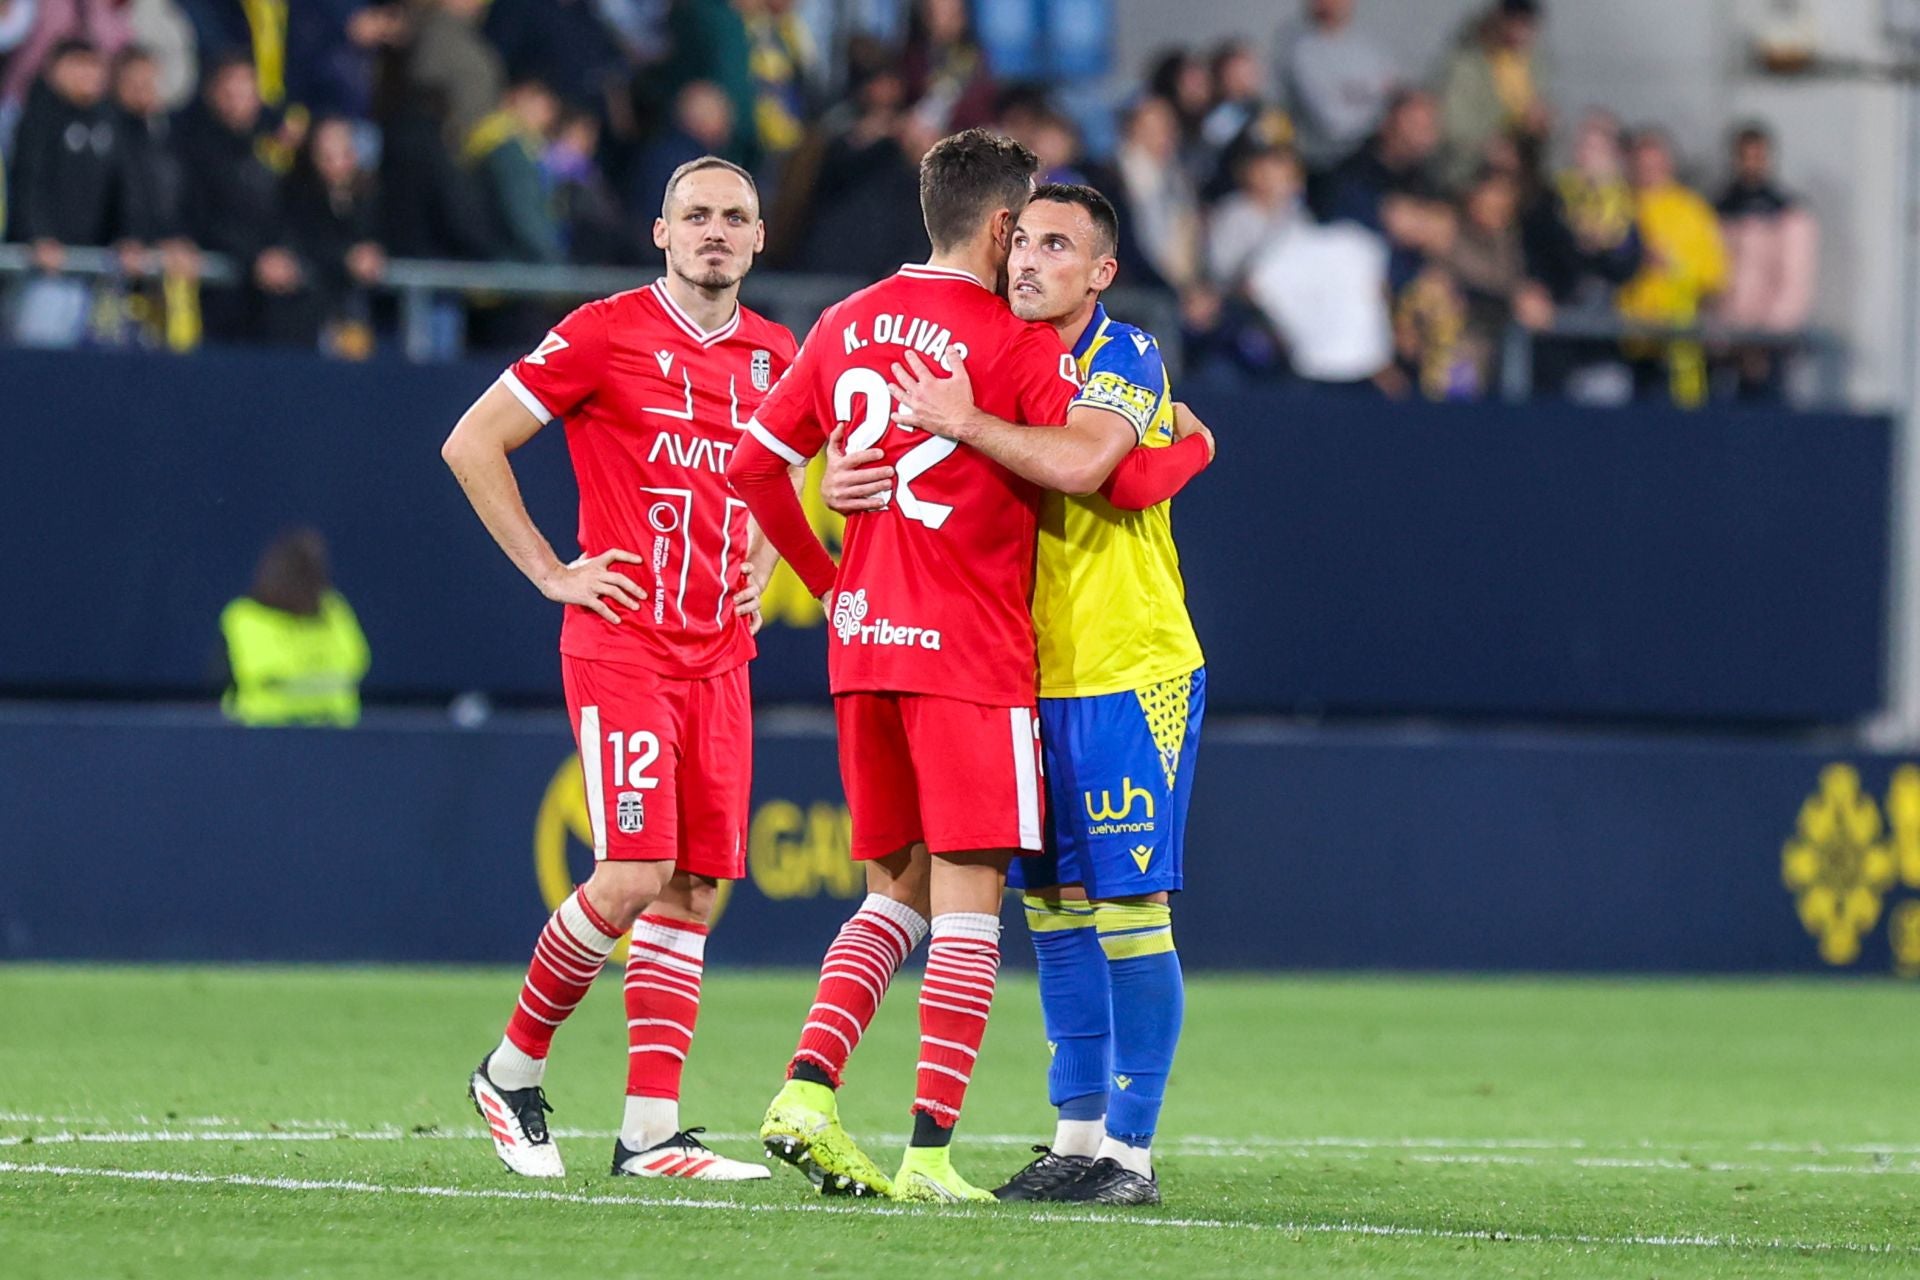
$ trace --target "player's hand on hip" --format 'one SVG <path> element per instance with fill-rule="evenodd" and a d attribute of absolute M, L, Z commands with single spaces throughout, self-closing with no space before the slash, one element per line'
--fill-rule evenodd
<path fill-rule="evenodd" d="M 1215 439 L 1211 431 L 1184 402 L 1175 402 L 1173 406 L 1174 416 L 1173 434 L 1176 441 L 1183 440 L 1195 434 L 1203 436 L 1206 442 L 1209 465 L 1214 460 L 1217 450 Z"/>
<path fill-rule="evenodd" d="M 544 595 L 555 602 L 591 609 L 610 623 L 618 624 L 621 620 L 610 605 L 615 604 L 634 611 L 640 608 L 640 590 L 633 580 L 611 568 L 616 563 L 643 564 L 644 560 L 636 554 L 615 548 L 593 557 L 583 557 L 555 571 L 539 585 Z"/>
<path fill-rule="evenodd" d="M 950 439 L 965 441 L 969 428 L 978 416 L 971 381 L 963 359 L 951 357 L 942 362 L 949 374 L 941 378 L 917 352 L 907 351 L 904 364 L 895 361 L 891 367 L 890 391 L 896 403 L 893 422 Z"/>
<path fill-rule="evenodd" d="M 829 508 L 843 515 L 885 508 L 890 503 L 895 469 L 884 464 L 884 451 L 874 447 L 848 455 L 844 447 L 845 424 L 837 424 L 829 439 L 822 485 L 822 496 Z"/>
<path fill-rule="evenodd" d="M 750 567 L 743 574 L 741 589 L 735 593 L 734 600 L 736 616 L 745 618 L 751 635 L 757 635 L 763 625 L 763 616 L 761 610 L 761 600 L 766 584 L 764 578 Z"/>

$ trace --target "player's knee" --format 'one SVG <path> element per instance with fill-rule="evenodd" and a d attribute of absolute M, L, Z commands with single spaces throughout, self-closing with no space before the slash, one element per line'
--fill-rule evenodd
<path fill-rule="evenodd" d="M 610 922 L 623 928 L 650 906 L 666 887 L 674 866 L 666 861 L 617 862 L 605 861 L 597 866 L 586 887 L 587 899 Z"/>
<path fill-rule="evenodd" d="M 704 925 L 710 922 L 718 897 L 719 881 L 683 872 L 676 872 L 656 900 L 653 909 L 655 913 L 673 919 Z"/>

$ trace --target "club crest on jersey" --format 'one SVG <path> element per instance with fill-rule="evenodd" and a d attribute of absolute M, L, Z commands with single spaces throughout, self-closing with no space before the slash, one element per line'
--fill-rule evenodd
<path fill-rule="evenodd" d="M 756 349 L 752 354 L 750 362 L 750 375 L 752 384 L 757 391 L 764 392 L 768 390 L 771 384 L 771 355 L 768 350 Z"/>
<path fill-rule="evenodd" d="M 618 831 L 623 834 L 631 835 L 640 833 L 643 829 L 645 820 L 643 794 L 636 791 L 622 791 L 616 796 L 616 823 Z"/>

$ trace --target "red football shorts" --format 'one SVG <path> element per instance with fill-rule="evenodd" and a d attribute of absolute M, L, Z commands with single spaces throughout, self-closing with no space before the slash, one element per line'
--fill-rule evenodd
<path fill-rule="evenodd" d="M 852 820 L 852 858 L 863 861 L 885 856 L 923 840 L 934 854 L 1003 849 L 1040 851 L 1044 802 L 1035 707 L 995 707 L 922 694 L 859 692 L 835 697 L 841 774 Z"/>
<path fill-rule="evenodd" d="M 735 880 L 743 877 L 750 802 L 752 735 L 747 666 L 702 680 L 663 678 L 642 666 L 562 656 L 563 683 L 580 756 L 596 859 L 670 861 L 693 875 Z"/>

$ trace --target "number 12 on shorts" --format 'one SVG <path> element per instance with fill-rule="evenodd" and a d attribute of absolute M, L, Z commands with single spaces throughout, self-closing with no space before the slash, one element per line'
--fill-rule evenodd
<path fill-rule="evenodd" d="M 606 735 L 612 754 L 611 776 L 615 787 L 624 786 L 638 790 L 654 789 L 659 785 L 660 779 L 646 776 L 646 772 L 660 755 L 660 741 L 656 734 L 640 730 L 629 734 L 613 731 Z"/>

